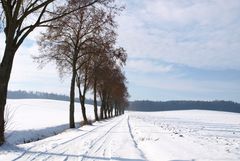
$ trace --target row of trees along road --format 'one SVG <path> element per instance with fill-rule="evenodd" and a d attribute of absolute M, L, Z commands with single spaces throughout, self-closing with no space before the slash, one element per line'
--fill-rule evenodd
<path fill-rule="evenodd" d="M 24 1 L 20 0 L 0 0 L 0 5 L 1 31 L 4 31 L 6 39 L 4 51 L 0 66 L 0 145 L 4 143 L 4 127 L 5 129 L 4 113 L 6 102 L 7 90 L 14 58 L 18 49 L 29 34 L 38 27 L 46 27 L 46 31 L 42 33 L 38 42 L 40 48 L 41 54 L 33 59 L 42 65 L 52 61 L 56 63 L 60 76 L 66 75 L 71 76 L 70 99 L 69 126 L 75 128 L 74 113 L 75 86 L 77 85 L 84 121 L 87 125 L 88 122 L 85 107 L 85 98 L 87 91 L 92 90 L 94 97 L 94 106 L 95 120 L 103 119 L 113 116 L 113 109 L 115 109 L 115 116 L 124 113 L 124 108 L 128 103 L 128 94 L 126 84 L 126 79 L 122 70 L 127 58 L 127 55 L 124 49 L 116 46 L 116 25 L 115 18 L 123 8 L 116 5 L 115 0 L 28 0 Z M 100 119 L 97 108 L 97 96 L 102 102 L 100 113 Z"/>

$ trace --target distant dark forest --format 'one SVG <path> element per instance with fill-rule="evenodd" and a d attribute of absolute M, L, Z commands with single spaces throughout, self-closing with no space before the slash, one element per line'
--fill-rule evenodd
<path fill-rule="evenodd" d="M 128 110 L 133 111 L 160 111 L 181 110 L 189 110 L 193 109 L 208 110 L 215 110 L 220 111 L 235 112 L 240 113 L 240 104 L 238 103 L 233 102 L 229 101 L 168 101 L 164 102 L 160 101 L 131 101 L 129 105 Z M 69 101 L 69 97 L 65 95 L 63 95 L 52 93 L 38 92 L 18 90 L 19 91 L 8 91 L 8 98 L 11 99 L 47 99 L 56 100 Z M 87 98 L 86 103 L 87 104 L 93 104 L 93 100 Z M 75 102 L 79 102 L 79 98 L 76 98 Z"/>
<path fill-rule="evenodd" d="M 144 101 L 133 101 L 135 102 L 130 102 L 130 104 L 128 108 L 128 110 L 137 111 L 160 111 L 179 110 L 190 110 L 194 109 L 207 110 L 215 110 L 220 111 L 235 112 L 240 113 L 240 104 L 238 103 L 233 102 L 229 101 L 170 101 L 162 102 Z"/>
<path fill-rule="evenodd" d="M 47 99 L 56 100 L 69 101 L 69 96 L 63 95 L 52 93 L 39 92 L 29 91 L 17 90 L 19 91 L 8 91 L 8 93 L 7 98 L 10 99 Z M 90 104 L 93 105 L 93 100 L 89 99 L 86 99 L 86 104 Z M 78 102 L 79 102 L 79 98 L 76 98 L 75 101 Z"/>

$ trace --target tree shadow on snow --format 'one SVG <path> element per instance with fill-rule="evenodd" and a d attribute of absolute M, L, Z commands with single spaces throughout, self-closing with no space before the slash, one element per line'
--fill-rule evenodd
<path fill-rule="evenodd" d="M 12 160 L 12 161 L 16 161 L 20 159 L 24 159 L 25 155 L 29 159 L 32 155 L 34 159 L 37 159 L 39 157 L 46 157 L 46 160 L 50 160 L 54 158 L 50 158 L 53 157 L 55 158 L 53 159 L 61 159 L 68 160 L 68 158 L 71 159 L 78 159 L 82 158 L 96 160 L 110 160 L 110 159 L 122 161 L 144 161 L 144 159 L 136 159 L 121 157 L 111 157 L 113 158 L 105 157 L 91 156 L 82 154 L 78 155 L 74 154 L 67 154 L 67 152 L 66 151 L 58 153 L 52 152 L 45 152 L 32 150 L 35 146 L 30 147 L 26 149 L 13 145 L 5 144 L 0 149 L 3 148 L 4 150 L 3 154 L 6 153 L 20 153 L 20 155 L 13 159 Z"/>
<path fill-rule="evenodd" d="M 169 160 L 172 161 L 195 161 L 195 159 L 187 160 L 176 159 L 174 160 Z"/>
<path fill-rule="evenodd" d="M 27 143 L 44 139 L 48 137 L 56 135 L 63 132 L 68 129 L 69 129 L 69 124 L 65 124 L 61 125 L 50 127 L 39 129 L 22 130 L 18 131 L 10 131 L 6 132 L 6 137 L 7 143 L 12 144 L 22 144 Z M 76 123 L 76 128 L 78 128 L 80 127 L 80 123 Z"/>

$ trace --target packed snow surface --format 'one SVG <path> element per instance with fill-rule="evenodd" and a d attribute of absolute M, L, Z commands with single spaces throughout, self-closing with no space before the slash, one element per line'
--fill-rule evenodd
<path fill-rule="evenodd" d="M 66 130 L 58 135 L 53 136 L 34 142 L 16 145 L 16 142 L 9 142 L 0 147 L 0 160 L 88 160 L 98 160 L 102 161 L 109 160 L 134 161 L 145 161 L 143 160 L 155 161 L 240 161 L 240 114 L 224 112 L 195 110 L 189 110 L 187 111 L 151 112 L 128 112 L 124 115 L 103 121 L 96 122 L 92 125 L 84 126 L 79 128 Z M 16 129 L 18 131 L 32 129 L 33 123 L 36 129 L 44 129 L 52 127 L 57 127 L 68 123 L 68 108 L 66 111 L 64 106 L 68 107 L 68 103 L 57 101 L 50 103 L 46 100 L 30 101 L 24 100 L 28 106 L 23 106 L 18 108 L 19 112 L 29 116 L 24 118 L 25 122 L 17 117 L 15 112 L 16 124 L 21 124 L 21 126 L 13 129 L 11 137 L 19 137 L 13 133 Z M 51 121 L 51 110 L 54 110 L 54 116 Z M 46 114 L 47 122 L 40 118 L 46 118 L 41 114 Z M 40 107 L 31 110 L 30 106 L 36 106 Z M 89 116 L 93 108 L 89 105 Z M 28 137 L 34 137 L 35 135 L 30 133 Z M 34 124 L 33 119 L 34 117 L 38 122 Z M 16 106 L 19 100 L 14 102 Z M 77 111 L 78 115 L 81 112 Z"/>
<path fill-rule="evenodd" d="M 38 140 L 50 136 L 55 135 L 69 128 L 68 122 L 69 120 L 69 102 L 63 101 L 40 99 L 7 99 L 6 116 L 7 123 L 6 136 L 7 142 L 11 144 L 18 144 Z M 79 123 L 83 120 L 82 117 L 80 103 L 75 103 L 75 118 L 76 124 L 79 128 Z M 88 119 L 94 119 L 93 106 L 91 105 L 86 105 Z"/>

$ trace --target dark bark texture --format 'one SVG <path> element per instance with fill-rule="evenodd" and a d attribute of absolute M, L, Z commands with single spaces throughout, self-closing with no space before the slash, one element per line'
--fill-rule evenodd
<path fill-rule="evenodd" d="M 2 145 L 3 144 L 5 140 L 4 135 L 5 125 L 4 114 L 6 102 L 7 96 L 8 83 L 9 83 L 11 71 L 12 69 L 12 65 L 15 53 L 15 47 L 9 42 L 14 42 L 13 41 L 7 40 L 9 43 L 6 45 L 5 49 L 4 56 L 0 65 L 0 145 Z"/>
<path fill-rule="evenodd" d="M 96 85 L 97 87 L 97 82 L 95 78 L 94 81 L 94 85 L 93 89 L 94 95 L 94 108 L 95 120 L 98 121 L 99 121 L 98 113 L 97 100 L 97 89 Z"/>
<path fill-rule="evenodd" d="M 76 70 L 73 69 L 71 82 L 70 93 L 70 107 L 69 111 L 70 109 L 69 114 L 69 127 L 71 128 L 75 128 L 74 113 L 75 108 L 74 110 L 75 95 L 75 81 L 77 73 Z"/>

